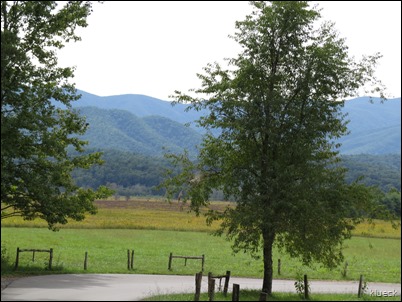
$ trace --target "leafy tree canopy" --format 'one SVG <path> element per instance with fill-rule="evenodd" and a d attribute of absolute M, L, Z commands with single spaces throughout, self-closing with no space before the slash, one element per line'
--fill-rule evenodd
<path fill-rule="evenodd" d="M 83 189 L 75 185 L 70 173 L 76 167 L 87 168 L 94 164 L 101 163 L 100 152 L 83 156 L 68 156 L 66 147 L 71 146 L 81 152 L 86 142 L 77 139 L 77 134 L 83 134 L 88 126 L 84 119 L 71 109 L 71 102 L 80 98 L 75 93 L 74 85 L 68 82 L 73 75 L 73 69 L 59 67 L 56 53 L 69 41 L 76 41 L 80 39 L 75 33 L 76 28 L 88 26 L 86 20 L 92 9 L 89 1 L 70 1 L 66 2 L 46 1 L 1 1 L 1 198 L 2 206 L 1 219 L 16 215 L 22 215 L 25 219 L 42 218 L 48 222 L 50 228 L 54 229 L 56 223 L 67 224 L 67 219 L 82 220 L 86 212 L 96 213 L 92 200 L 109 194 L 108 190 L 101 188 L 97 190 Z M 51 103 L 52 99 L 68 106 L 66 110 L 57 109 Z"/>
<path fill-rule="evenodd" d="M 170 198 L 182 191 L 181 198 L 191 201 L 191 207 L 198 213 L 200 206 L 208 204 L 208 198 L 213 189 L 217 188 L 236 200 L 236 207 L 222 212 L 208 212 L 208 222 L 218 219 L 223 221 L 217 234 L 224 234 L 234 242 L 233 247 L 235 252 L 244 250 L 258 256 L 262 250 L 264 265 L 264 277 L 262 291 L 272 293 L 272 248 L 274 244 L 294 257 L 299 257 L 307 265 L 315 261 L 320 262 L 329 267 L 336 267 L 343 259 L 341 244 L 345 238 L 349 238 L 354 222 L 346 218 L 351 209 L 363 209 L 367 213 L 374 204 L 374 191 L 356 182 L 349 184 L 345 182 L 345 170 L 339 166 L 338 146 L 334 141 L 347 132 L 345 116 L 341 112 L 344 99 L 355 94 L 367 84 L 382 96 L 383 88 L 380 81 L 375 78 L 374 72 L 380 53 L 365 57 L 359 62 L 348 54 L 348 49 L 331 22 L 324 22 L 317 27 L 320 16 L 319 9 L 310 7 L 307 1 L 256 1 L 251 3 L 255 10 L 244 21 L 236 22 L 236 32 L 233 37 L 242 47 L 241 54 L 229 60 L 229 66 L 226 70 L 216 63 L 207 65 L 199 76 L 202 87 L 192 90 L 196 96 L 176 91 L 175 98 L 176 102 L 191 104 L 191 108 L 199 110 L 206 108 L 211 112 L 199 120 L 199 125 L 210 130 L 220 129 L 220 135 L 206 134 L 196 162 L 190 161 L 186 155 L 167 155 L 173 163 L 182 167 L 182 173 L 168 175 L 164 184 Z"/>

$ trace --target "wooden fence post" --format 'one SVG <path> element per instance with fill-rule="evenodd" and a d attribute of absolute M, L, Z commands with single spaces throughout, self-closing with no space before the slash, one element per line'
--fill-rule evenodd
<path fill-rule="evenodd" d="M 87 259 L 88 253 L 86 250 L 84 258 L 84 270 L 87 270 Z"/>
<path fill-rule="evenodd" d="M 132 250 L 131 253 L 131 269 L 133 269 L 134 259 L 134 250 Z"/>
<path fill-rule="evenodd" d="M 19 249 L 20 251 L 19 247 L 17 247 L 16 256 L 15 269 L 19 268 L 18 267 L 19 261 Z"/>
<path fill-rule="evenodd" d="M 207 278 L 208 290 L 208 298 L 210 294 L 210 286 L 212 278 L 212 272 L 208 272 Z"/>
<path fill-rule="evenodd" d="M 240 288 L 239 284 L 233 284 L 232 300 L 233 301 L 239 301 L 239 294 Z"/>
<path fill-rule="evenodd" d="M 281 259 L 278 259 L 278 275 L 282 274 L 281 273 Z"/>
<path fill-rule="evenodd" d="M 199 301 L 200 297 L 201 287 L 202 276 L 202 272 L 198 273 L 196 273 L 195 278 L 195 282 L 196 288 L 195 292 L 194 301 Z"/>
<path fill-rule="evenodd" d="M 203 253 L 202 258 L 202 273 L 204 271 L 204 267 L 205 257 Z"/>
<path fill-rule="evenodd" d="M 211 278 L 212 279 L 207 278 L 209 279 L 208 282 L 208 293 L 209 301 L 214 301 L 215 289 L 215 279 Z"/>
<path fill-rule="evenodd" d="M 345 277 L 347 276 L 348 263 L 346 260 L 343 271 L 342 272 L 342 276 Z"/>
<path fill-rule="evenodd" d="M 50 252 L 49 265 L 49 270 L 53 269 L 52 268 L 53 254 L 53 248 L 50 248 Z"/>
<path fill-rule="evenodd" d="M 364 280 L 363 275 L 360 275 L 359 283 L 358 292 L 358 298 L 361 298 L 362 294 L 363 278 Z"/>
<path fill-rule="evenodd" d="M 35 252 L 49 252 L 49 260 L 48 269 L 50 270 L 52 269 L 53 253 L 53 248 L 48 249 L 50 250 L 38 249 L 21 249 L 18 247 L 17 246 L 16 257 L 15 265 L 14 269 L 17 269 L 19 264 L 19 254 L 22 252 L 33 252 L 32 256 L 32 260 L 34 263 L 35 257 Z"/>
<path fill-rule="evenodd" d="M 130 251 L 128 248 L 127 253 L 127 269 L 130 269 Z"/>
<path fill-rule="evenodd" d="M 168 270 L 171 270 L 172 254 L 172 252 L 171 252 L 169 257 Z"/>
<path fill-rule="evenodd" d="M 307 275 L 304 275 L 304 298 L 307 299 L 308 299 L 309 295 L 308 286 L 308 282 Z"/>
<path fill-rule="evenodd" d="M 231 272 L 230 271 L 226 271 L 226 275 L 225 280 L 224 289 L 223 293 L 226 298 L 227 294 L 229 283 L 230 276 Z"/>

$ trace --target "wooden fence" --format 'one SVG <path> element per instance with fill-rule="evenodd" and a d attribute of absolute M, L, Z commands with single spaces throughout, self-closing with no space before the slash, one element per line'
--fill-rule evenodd
<path fill-rule="evenodd" d="M 49 262 L 48 267 L 50 271 L 52 267 L 53 253 L 53 248 L 48 249 L 50 250 L 40 249 L 21 249 L 18 247 L 17 246 L 15 269 L 17 269 L 19 264 L 19 253 L 24 252 L 32 252 L 32 261 L 36 260 L 35 259 L 35 252 L 48 252 L 49 254 Z"/>
<path fill-rule="evenodd" d="M 225 275 L 218 275 L 214 276 L 210 271 L 208 274 L 208 285 L 211 279 L 219 279 L 219 284 L 218 289 L 220 292 L 222 288 L 222 284 L 221 283 L 223 278 L 225 278 L 225 284 L 224 282 L 223 293 L 225 297 L 227 295 L 229 283 L 230 277 L 231 272 L 227 270 Z"/>
<path fill-rule="evenodd" d="M 175 256 L 171 253 L 170 253 L 168 266 L 168 270 L 171 270 L 172 263 L 172 259 L 175 258 L 184 258 L 185 260 L 185 261 L 184 265 L 186 266 L 188 258 L 189 259 L 194 259 L 201 260 L 202 270 L 200 271 L 204 271 L 205 255 L 199 256 Z"/>

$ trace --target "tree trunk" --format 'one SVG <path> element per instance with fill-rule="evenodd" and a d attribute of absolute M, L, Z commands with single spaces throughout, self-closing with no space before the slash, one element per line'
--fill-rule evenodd
<path fill-rule="evenodd" d="M 273 270 L 272 249 L 275 236 L 274 232 L 270 231 L 263 231 L 263 245 L 264 243 L 263 250 L 264 272 L 262 291 L 270 295 L 272 294 L 272 288 Z"/>

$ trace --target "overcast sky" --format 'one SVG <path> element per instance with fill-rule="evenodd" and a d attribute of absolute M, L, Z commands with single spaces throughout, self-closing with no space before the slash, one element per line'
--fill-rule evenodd
<path fill-rule="evenodd" d="M 83 41 L 69 44 L 59 53 L 59 63 L 63 66 L 76 66 L 75 77 L 76 88 L 101 96 L 124 94 L 142 94 L 165 100 L 172 100 L 168 97 L 176 90 L 186 92 L 191 88 L 196 88 L 201 85 L 195 73 L 200 73 L 207 64 L 216 61 L 222 63 L 224 57 L 235 57 L 239 50 L 239 45 L 227 36 L 235 32 L 235 21 L 241 20 L 252 11 L 248 2 L 236 1 L 177 2 L 161 1 L 106 1 L 102 4 L 95 3 L 93 13 L 88 19 L 89 26 L 78 31 Z M 322 9 L 322 19 L 334 21 L 339 32 L 346 40 L 350 53 L 360 58 L 362 54 L 373 54 L 379 51 L 383 56 L 377 69 L 377 75 L 387 87 L 392 97 L 401 97 L 401 1 L 395 1 L 337 1 L 325 2 L 315 1 Z"/>

